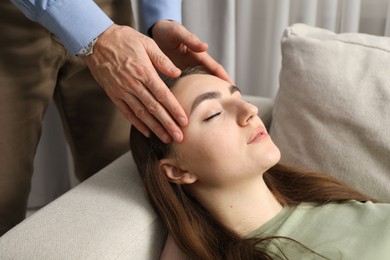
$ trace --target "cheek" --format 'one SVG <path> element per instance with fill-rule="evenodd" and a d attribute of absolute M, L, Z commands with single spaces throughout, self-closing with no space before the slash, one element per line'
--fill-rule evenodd
<path fill-rule="evenodd" d="M 207 171 L 211 169 L 218 171 L 225 170 L 230 167 L 228 163 L 236 163 L 235 158 L 237 158 L 237 153 L 242 150 L 238 143 L 233 141 L 238 139 L 232 137 L 232 131 L 214 132 L 210 130 L 203 134 L 201 138 L 188 138 L 183 142 L 180 151 L 182 160 L 188 168 L 187 170 L 202 171 Z M 193 137 L 196 136 L 190 132 L 189 132 L 184 134 Z"/>

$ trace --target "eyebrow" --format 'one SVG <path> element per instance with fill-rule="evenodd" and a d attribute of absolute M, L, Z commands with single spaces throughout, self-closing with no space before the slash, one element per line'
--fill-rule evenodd
<path fill-rule="evenodd" d="M 221 98 L 222 95 L 221 92 L 217 91 L 212 91 L 210 92 L 206 92 L 201 94 L 195 98 L 191 107 L 190 114 L 204 101 L 212 99 L 216 99 Z M 237 86 L 231 85 L 230 84 L 229 89 L 231 94 L 236 93 L 234 92 L 239 92 L 241 93 L 240 89 Z"/>

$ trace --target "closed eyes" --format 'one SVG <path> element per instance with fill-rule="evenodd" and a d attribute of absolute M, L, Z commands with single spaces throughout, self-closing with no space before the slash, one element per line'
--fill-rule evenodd
<path fill-rule="evenodd" d="M 220 115 L 222 112 L 217 112 L 219 113 L 216 113 L 210 116 L 203 120 L 206 122 L 207 122 Z"/>

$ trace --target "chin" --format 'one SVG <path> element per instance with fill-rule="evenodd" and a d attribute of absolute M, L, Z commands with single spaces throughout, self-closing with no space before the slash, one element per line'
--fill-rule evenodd
<path fill-rule="evenodd" d="M 276 152 L 271 155 L 270 153 L 268 157 L 264 157 L 264 156 L 260 159 L 258 161 L 257 167 L 256 169 L 261 171 L 263 173 L 265 172 L 274 166 L 279 162 L 280 158 L 280 152 Z"/>
<path fill-rule="evenodd" d="M 268 154 L 267 152 L 267 156 L 263 157 L 264 161 L 268 163 L 268 169 L 274 166 L 280 161 L 281 157 L 281 153 L 279 149 L 275 146 L 274 147 Z"/>

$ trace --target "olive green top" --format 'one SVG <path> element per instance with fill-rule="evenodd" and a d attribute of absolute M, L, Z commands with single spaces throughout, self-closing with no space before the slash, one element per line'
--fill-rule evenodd
<path fill-rule="evenodd" d="M 355 201 L 341 203 L 331 203 L 319 206 L 315 204 L 303 203 L 295 207 L 286 207 L 273 218 L 258 229 L 250 233 L 247 237 L 260 236 L 282 236 L 292 239 L 280 238 L 266 244 L 267 249 L 279 256 L 283 256 L 281 252 L 289 259 L 324 259 L 363 260 L 365 259 L 386 260 L 390 259 L 390 204 L 376 204 L 369 202 L 363 203 Z"/>

